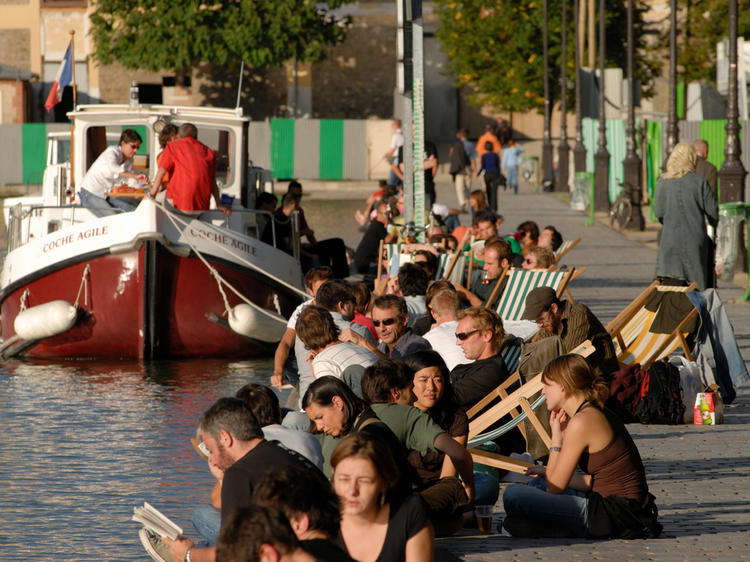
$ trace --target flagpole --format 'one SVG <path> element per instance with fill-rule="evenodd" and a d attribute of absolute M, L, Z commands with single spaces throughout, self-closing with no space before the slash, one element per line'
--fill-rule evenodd
<path fill-rule="evenodd" d="M 70 173 L 69 184 L 72 189 L 72 192 L 69 196 L 71 202 L 75 196 L 74 156 L 74 135 L 75 117 L 73 117 L 71 121 L 70 150 Z M 73 111 L 75 111 L 77 102 L 77 97 L 75 73 L 75 65 L 76 61 L 75 54 L 75 46 L 74 42 L 75 38 L 75 30 L 70 30 L 71 40 L 71 53 L 72 75 L 73 101 Z"/>

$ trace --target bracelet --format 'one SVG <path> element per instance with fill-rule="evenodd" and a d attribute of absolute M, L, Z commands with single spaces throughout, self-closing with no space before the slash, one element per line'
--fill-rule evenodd
<path fill-rule="evenodd" d="M 191 552 L 195 545 L 191 545 L 186 551 L 184 559 L 184 562 L 191 562 L 190 552 Z"/>
<path fill-rule="evenodd" d="M 561 447 L 559 446 L 551 446 L 550 445 L 549 450 L 550 453 L 555 452 L 559 452 L 561 451 Z"/>

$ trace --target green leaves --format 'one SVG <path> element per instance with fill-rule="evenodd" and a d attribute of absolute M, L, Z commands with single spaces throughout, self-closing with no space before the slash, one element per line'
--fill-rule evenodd
<path fill-rule="evenodd" d="M 96 61 L 105 64 L 117 61 L 127 68 L 157 71 L 187 69 L 200 62 L 209 62 L 223 66 L 235 66 L 242 60 L 252 67 L 260 68 L 277 67 L 294 57 L 303 62 L 316 62 L 326 58 L 331 47 L 344 40 L 350 19 L 335 16 L 330 12 L 343 5 L 343 0 L 331 0 L 325 5 L 309 0 L 164 0 L 95 0 L 91 19 Z"/>
<path fill-rule="evenodd" d="M 451 69 L 457 78 L 457 86 L 469 86 L 473 92 L 468 98 L 476 105 L 488 104 L 502 110 L 518 111 L 543 110 L 543 17 L 542 0 L 436 0 L 436 11 L 440 20 L 440 26 L 436 34 L 449 58 Z M 607 65 L 625 67 L 626 46 L 626 2 L 608 0 L 606 13 Z M 548 0 L 549 80 L 552 99 L 560 99 L 561 55 L 561 23 L 562 1 Z M 660 63 L 646 46 L 645 38 L 649 31 L 642 21 L 643 7 L 638 0 L 635 26 L 637 74 L 646 94 L 660 69 Z M 575 27 L 573 0 L 567 0 L 568 77 L 572 80 L 574 72 Z"/>

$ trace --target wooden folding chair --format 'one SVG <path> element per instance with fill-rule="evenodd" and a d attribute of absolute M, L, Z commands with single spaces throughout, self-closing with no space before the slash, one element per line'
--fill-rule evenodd
<path fill-rule="evenodd" d="M 696 289 L 696 283 L 686 286 L 674 286 L 662 285 L 655 281 L 649 286 L 605 327 L 612 337 L 617 358 L 621 365 L 627 366 L 638 363 L 645 369 L 658 360 L 667 356 L 680 347 L 688 360 L 693 361 L 692 353 L 686 342 L 687 326 L 694 320 L 698 313 L 697 309 L 691 308 L 669 333 L 657 333 L 652 330 L 652 325 L 661 306 L 655 311 L 646 310 L 645 305 L 655 292 L 666 293 L 685 293 Z"/>
<path fill-rule="evenodd" d="M 525 270 L 521 269 L 511 269 L 506 273 L 507 281 L 496 310 L 503 320 L 511 321 L 520 320 L 525 309 L 525 301 L 529 292 L 538 287 L 550 287 L 554 289 L 559 297 L 563 294 L 570 280 L 574 276 L 575 268 L 565 271 L 550 271 L 542 269 Z M 502 283 L 502 278 L 498 283 Z"/>
<path fill-rule="evenodd" d="M 532 398 L 541 391 L 543 385 L 541 373 L 509 394 L 508 389 L 516 383 L 520 383 L 520 375 L 516 372 L 468 411 L 469 423 L 468 445 L 476 445 L 488 442 L 506 433 L 515 427 L 520 427 L 521 422 L 528 419 L 547 446 L 551 444 L 551 438 L 534 411 L 546 400 L 541 395 L 531 402 Z M 530 463 L 479 450 L 470 447 L 469 451 L 476 462 L 516 472 L 523 473 Z M 577 353 L 585 357 L 593 353 L 595 347 L 587 340 L 571 352 Z M 511 421 L 492 431 L 482 434 L 485 429 L 508 414 L 512 417 Z M 491 405 L 496 399 L 500 399 L 499 403 Z"/>
<path fill-rule="evenodd" d="M 558 249 L 554 252 L 555 256 L 555 263 L 558 263 L 561 258 L 567 253 L 581 242 L 581 237 L 571 241 L 564 241 Z"/>

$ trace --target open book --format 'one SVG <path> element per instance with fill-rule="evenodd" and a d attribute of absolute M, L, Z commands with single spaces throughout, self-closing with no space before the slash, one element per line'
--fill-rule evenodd
<path fill-rule="evenodd" d="M 134 512 L 132 520 L 142 524 L 148 529 L 160 536 L 164 536 L 172 540 L 181 537 L 183 533 L 182 529 L 159 511 L 148 503 L 144 502 L 143 507 L 134 507 Z"/>

